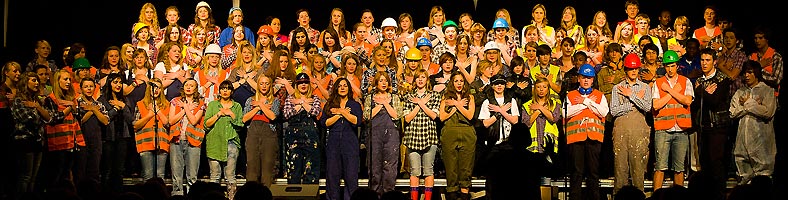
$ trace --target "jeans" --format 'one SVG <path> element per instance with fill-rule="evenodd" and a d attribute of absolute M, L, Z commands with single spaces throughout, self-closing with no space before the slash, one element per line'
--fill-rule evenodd
<path fill-rule="evenodd" d="M 154 167 L 154 151 L 146 151 L 140 153 L 139 152 L 140 156 L 142 168 L 142 177 L 144 180 L 148 180 L 154 177 L 154 169 L 155 171 L 155 175 L 160 178 L 164 178 L 165 172 L 165 168 L 168 157 L 168 153 L 163 151 L 156 151 L 155 160 L 155 170 Z"/>
<path fill-rule="evenodd" d="M 172 176 L 172 195 L 184 195 L 183 179 L 184 169 L 186 173 L 186 184 L 187 191 L 192 184 L 196 183 L 199 166 L 201 151 L 200 147 L 191 146 L 188 141 L 183 140 L 178 143 L 174 143 L 170 145 L 170 161 Z"/>
<path fill-rule="evenodd" d="M 116 141 L 104 141 L 102 146 L 101 173 L 101 183 L 109 190 L 117 192 L 123 190 L 123 175 L 125 168 L 125 164 L 129 139 L 127 138 L 116 138 Z"/>
<path fill-rule="evenodd" d="M 17 162 L 18 176 L 16 188 L 16 194 L 20 195 L 26 192 L 33 192 L 39 169 L 41 164 L 42 158 L 42 152 L 20 152 L 17 155 L 16 163 Z"/>
<path fill-rule="evenodd" d="M 222 174 L 222 167 L 224 167 L 224 178 L 226 182 L 228 193 L 228 197 L 232 200 L 236 190 L 236 183 L 235 174 L 237 161 L 239 154 L 240 149 L 232 141 L 228 141 L 228 153 L 226 162 L 222 162 L 217 160 L 209 159 L 210 177 L 210 181 L 216 183 L 220 183 L 220 179 Z"/>
<path fill-rule="evenodd" d="M 418 150 L 408 149 L 408 155 L 410 166 L 410 176 L 416 176 L 414 177 L 423 176 L 434 176 L 434 162 L 437 150 L 437 145 L 431 145 L 423 150 Z"/>
<path fill-rule="evenodd" d="M 222 169 L 224 172 L 224 178 L 227 183 L 236 183 L 235 176 L 235 172 L 239 150 L 236 144 L 232 143 L 232 141 L 228 141 L 228 150 L 227 161 L 223 162 L 216 160 L 210 159 L 209 163 L 210 171 L 210 180 L 215 183 L 219 183 L 222 176 Z"/>
<path fill-rule="evenodd" d="M 688 153 L 689 138 L 686 132 L 669 132 L 659 130 L 655 132 L 654 146 L 656 151 L 655 156 L 655 170 L 664 171 L 670 169 L 675 172 L 684 172 L 685 160 Z M 669 163 L 672 168 L 669 168 Z"/>

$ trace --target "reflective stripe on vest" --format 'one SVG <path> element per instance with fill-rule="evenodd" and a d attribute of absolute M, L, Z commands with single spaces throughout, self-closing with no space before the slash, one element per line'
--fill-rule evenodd
<path fill-rule="evenodd" d="M 151 151 L 155 149 L 159 149 L 168 152 L 169 150 L 169 142 L 170 138 L 165 129 L 163 124 L 165 120 L 159 119 L 158 122 L 158 131 L 155 139 L 157 139 L 158 145 L 155 145 L 154 140 L 154 126 L 155 120 L 151 118 L 144 126 L 143 128 L 135 132 L 135 140 L 137 152 L 140 153 L 147 151 Z M 137 108 L 140 113 L 140 116 L 146 116 L 149 111 L 144 104 L 142 100 L 137 103 Z M 166 109 L 159 112 L 167 112 Z"/>
<path fill-rule="evenodd" d="M 692 126 L 690 110 L 690 106 L 685 106 L 677 102 L 675 99 L 671 98 L 664 107 L 655 112 L 654 121 L 654 126 L 655 130 L 668 130 L 672 128 L 677 125 L 682 129 L 687 129 Z M 688 86 L 686 86 L 687 78 L 678 74 L 677 84 L 681 86 L 682 90 L 680 92 L 683 94 Z M 668 82 L 666 77 L 661 77 L 656 80 L 655 85 L 659 86 Z M 659 92 L 660 97 L 668 95 L 668 93 L 660 89 Z"/>
<path fill-rule="evenodd" d="M 530 126 L 529 130 L 532 143 L 526 149 L 532 152 L 538 152 L 537 146 L 539 146 L 537 139 L 537 132 L 539 127 L 535 127 L 536 121 L 534 124 Z M 546 122 L 543 128 L 544 134 L 552 134 L 557 137 L 559 132 L 558 131 L 557 124 L 555 123 Z M 533 101 L 529 101 L 522 105 L 527 115 L 530 115 L 534 112 L 529 108 Z M 550 101 L 552 101 L 554 107 L 549 109 L 552 110 L 556 107 L 554 106 L 560 106 L 558 100 L 550 98 Z M 553 152 L 557 152 L 558 144 L 554 144 Z M 522 123 L 527 123 L 526 121 Z"/>
<path fill-rule="evenodd" d="M 580 113 L 570 118 L 566 123 L 567 144 L 584 141 L 587 139 L 595 140 L 603 143 L 605 119 L 604 117 L 600 118 L 589 109 L 583 109 Z M 567 99 L 573 99 L 582 98 L 582 96 L 576 89 L 567 94 Z M 597 104 L 601 103 L 601 98 L 605 95 L 598 90 L 593 90 L 591 94 L 589 94 L 597 97 L 595 101 Z"/>
<path fill-rule="evenodd" d="M 186 137 L 190 145 L 196 147 L 200 147 L 204 139 L 205 133 L 204 129 L 203 120 L 204 115 L 200 115 L 202 116 L 198 116 L 198 122 L 197 126 L 192 125 L 187 119 L 186 133 Z M 170 138 L 175 139 L 179 139 L 180 135 L 182 131 L 182 121 L 180 121 L 172 126 L 170 132 Z M 201 99 L 198 104 L 191 112 L 193 114 L 201 110 L 204 104 L 204 103 Z M 173 108 L 175 113 L 179 113 L 183 108 L 179 106 L 174 106 Z M 172 101 L 178 101 L 184 104 L 181 97 L 177 97 Z"/>
<path fill-rule="evenodd" d="M 65 116 L 62 123 L 51 125 L 47 125 L 45 126 L 48 150 L 51 151 L 68 150 L 76 148 L 79 146 L 83 147 L 86 146 L 80 125 L 73 115 L 73 109 L 72 112 Z M 58 104 L 57 112 L 65 111 L 66 107 Z M 58 101 L 54 94 L 55 93 L 50 93 L 49 98 L 56 102 Z"/>

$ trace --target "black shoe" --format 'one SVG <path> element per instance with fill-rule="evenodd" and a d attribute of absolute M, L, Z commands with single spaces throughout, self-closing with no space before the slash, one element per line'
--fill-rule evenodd
<path fill-rule="evenodd" d="M 459 192 L 449 192 L 445 194 L 446 200 L 457 200 L 459 197 Z"/>
<path fill-rule="evenodd" d="M 459 199 L 464 200 L 471 200 L 471 194 L 469 193 L 459 193 Z"/>

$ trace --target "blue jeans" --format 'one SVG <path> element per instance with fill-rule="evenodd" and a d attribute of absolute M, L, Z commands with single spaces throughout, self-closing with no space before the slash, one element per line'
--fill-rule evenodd
<path fill-rule="evenodd" d="M 437 145 L 431 145 L 423 150 L 414 150 L 409 148 L 407 149 L 410 166 L 410 176 L 416 176 L 414 177 L 425 176 L 434 176 L 434 162 L 437 150 Z"/>
<path fill-rule="evenodd" d="M 42 160 L 42 152 L 21 152 L 17 154 L 16 164 L 18 172 L 17 176 L 18 176 L 16 188 L 16 195 L 20 195 L 26 192 L 34 192 L 35 185 L 39 170 Z"/>
<path fill-rule="evenodd" d="M 172 176 L 172 184 L 173 186 L 172 195 L 184 195 L 183 181 L 184 169 L 186 173 L 186 189 L 188 190 L 192 184 L 194 184 L 197 180 L 197 175 L 200 163 L 201 148 L 190 145 L 188 141 L 183 140 L 178 143 L 174 143 L 170 145 L 170 161 Z"/>
<path fill-rule="evenodd" d="M 656 131 L 655 134 L 654 145 L 656 150 L 655 157 L 655 170 L 664 171 L 670 169 L 675 172 L 684 172 L 685 160 L 688 154 L 689 138 L 686 132 L 676 132 Z"/>
<path fill-rule="evenodd" d="M 235 175 L 236 166 L 239 150 L 236 144 L 232 143 L 232 141 L 228 141 L 228 150 L 227 161 L 225 162 L 217 161 L 219 160 L 210 159 L 209 163 L 210 171 L 210 180 L 215 183 L 219 183 L 222 175 L 222 169 L 224 172 L 224 178 L 227 182 L 228 188 L 231 183 L 234 186 L 236 182 Z"/>
<path fill-rule="evenodd" d="M 142 179 L 147 180 L 153 178 L 154 172 L 154 151 L 146 151 L 141 153 L 140 152 L 140 156 L 142 168 Z M 156 166 L 155 170 L 156 177 L 164 178 L 165 172 L 165 168 L 168 157 L 168 153 L 163 151 L 156 151 Z"/>

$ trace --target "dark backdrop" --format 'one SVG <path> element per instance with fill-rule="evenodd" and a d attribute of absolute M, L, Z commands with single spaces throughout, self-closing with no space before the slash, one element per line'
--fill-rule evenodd
<path fill-rule="evenodd" d="M 512 16 L 512 25 L 520 29 L 530 22 L 530 10 L 537 2 L 546 5 L 549 25 L 557 28 L 563 6 L 571 5 L 575 7 L 580 25 L 587 26 L 596 11 L 603 10 L 608 14 L 608 22 L 613 24 L 626 18 L 623 0 L 592 0 L 580 1 L 558 0 L 522 0 L 518 1 L 502 0 L 479 0 L 478 5 L 475 9 L 472 0 L 391 0 L 387 1 L 359 0 L 338 1 L 332 0 L 321 1 L 301 0 L 291 1 L 241 0 L 240 4 L 245 14 L 244 24 L 256 31 L 263 24 L 266 16 L 276 16 L 282 20 L 284 33 L 297 26 L 295 11 L 300 8 L 309 9 L 312 20 L 311 25 L 320 30 L 324 29 L 329 21 L 329 15 L 332 8 L 338 7 L 344 10 L 347 27 L 359 21 L 361 10 L 367 8 L 373 11 L 376 27 L 386 17 L 396 18 L 400 13 L 407 12 L 413 16 L 415 27 L 426 26 L 430 8 L 435 5 L 443 6 L 447 18 L 457 22 L 460 14 L 464 12 L 470 12 L 476 21 L 490 28 L 497 8 L 507 8 Z M 141 5 L 149 1 L 129 0 L 66 0 L 15 0 L 9 2 L 8 15 L 7 46 L 3 47 L 0 56 L 0 62 L 14 60 L 24 65 L 33 57 L 34 41 L 41 39 L 47 39 L 53 47 L 51 58 L 61 62 L 62 48 L 76 42 L 85 43 L 88 58 L 94 66 L 99 64 L 105 48 L 112 45 L 120 45 L 130 41 L 131 25 L 137 21 Z M 703 25 L 703 13 L 705 5 L 715 5 L 719 11 L 718 15 L 728 16 L 740 32 L 739 36 L 748 51 L 752 49 L 752 37 L 751 30 L 758 25 L 765 25 L 772 30 L 771 44 L 779 51 L 784 50 L 785 17 L 784 8 L 764 0 L 737 1 L 680 0 L 641 1 L 641 12 L 649 15 L 652 20 L 652 27 L 656 26 L 659 12 L 664 9 L 670 10 L 673 17 L 684 15 L 690 19 L 691 30 Z M 180 25 L 185 27 L 194 22 L 194 8 L 198 1 L 160 0 L 151 2 L 156 6 L 160 24 L 167 25 L 164 13 L 166 7 L 173 5 L 178 7 L 181 13 Z M 232 5 L 231 0 L 205 0 L 211 5 L 217 24 L 222 28 L 226 27 L 227 12 Z M 776 122 L 779 152 L 784 152 L 782 125 L 784 112 L 780 112 Z M 782 177 L 783 155 L 778 155 L 777 178 Z M 783 181 L 777 180 L 782 186 Z"/>

